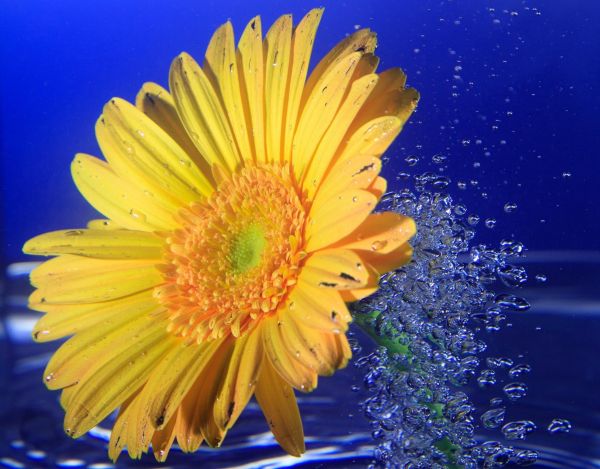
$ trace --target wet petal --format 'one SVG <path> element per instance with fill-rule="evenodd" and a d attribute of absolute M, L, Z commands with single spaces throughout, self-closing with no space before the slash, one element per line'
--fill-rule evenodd
<path fill-rule="evenodd" d="M 376 197 L 368 191 L 357 189 L 348 189 L 331 198 L 327 201 L 313 206 L 310 212 L 307 228 L 307 252 L 313 252 L 331 245 L 352 232 L 362 223 L 374 209 L 377 203 Z"/>
<path fill-rule="evenodd" d="M 178 114 L 192 140 L 200 152 L 207 160 L 211 166 L 217 164 L 233 172 L 241 163 L 241 159 L 235 144 L 233 133 L 222 105 L 210 81 L 200 66 L 187 53 L 182 53 L 174 61 L 171 67 L 169 79 L 170 88 L 174 98 Z"/>
<path fill-rule="evenodd" d="M 112 231 L 102 230 L 76 229 L 72 230 L 63 230 L 46 233 L 35 237 L 25 243 L 23 251 L 28 254 L 48 256 L 52 255 L 69 254 L 106 259 L 160 259 L 163 253 L 162 240 L 157 236 L 150 233 L 139 231 L 116 230 Z"/>
<path fill-rule="evenodd" d="M 185 152 L 198 167 L 203 174 L 210 180 L 211 170 L 209 163 L 200 153 L 188 135 L 178 115 L 173 98 L 167 90 L 155 83 L 147 82 L 141 88 L 136 97 L 136 106 L 145 114 L 162 128 Z"/>
<path fill-rule="evenodd" d="M 360 227 L 345 238 L 336 243 L 335 247 L 371 252 L 375 254 L 387 254 L 406 243 L 413 237 L 416 232 L 416 226 L 414 220 L 409 217 L 393 212 L 386 212 L 382 213 L 371 214 Z M 363 253 L 360 256 L 364 258 Z"/>
<path fill-rule="evenodd" d="M 265 77 L 266 145 L 268 162 L 281 162 L 283 158 L 283 136 L 285 113 L 286 94 L 288 86 L 288 77 L 291 57 L 290 57 L 292 33 L 292 20 L 291 15 L 283 15 L 276 20 L 267 33 L 264 42 L 264 49 L 266 53 L 264 57 L 265 63 Z"/>
<path fill-rule="evenodd" d="M 103 113 L 96 125 L 96 132 L 99 144 L 112 169 L 122 178 L 129 181 L 140 189 L 151 192 L 155 197 L 180 206 L 209 195 L 213 189 L 210 182 L 178 144 L 158 125 L 133 105 L 119 98 L 114 98 L 104 106 Z"/>
<path fill-rule="evenodd" d="M 256 398 L 276 439 L 283 449 L 291 455 L 298 457 L 305 452 L 304 437 L 302 422 L 293 389 L 282 379 L 271 365 L 266 362 L 262 369 L 256 388 Z"/>

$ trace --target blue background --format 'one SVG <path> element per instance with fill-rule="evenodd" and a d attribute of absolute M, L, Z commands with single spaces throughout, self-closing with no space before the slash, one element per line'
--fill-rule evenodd
<path fill-rule="evenodd" d="M 408 74 L 410 83 L 423 95 L 417 113 L 388 154 L 391 159 L 385 171 L 392 188 L 401 188 L 404 183 L 393 179 L 400 170 L 418 172 L 441 169 L 429 161 L 436 152 L 449 157 L 445 172 L 453 181 L 448 191 L 484 218 L 498 217 L 494 230 L 479 229 L 481 239 L 493 241 L 513 235 L 534 250 L 600 249 L 600 228 L 598 214 L 600 78 L 600 3 L 593 1 L 554 0 L 550 1 L 356 1 L 113 1 L 36 1 L 20 2 L 0 1 L 1 88 L 0 93 L 1 220 L 2 258 L 5 263 L 25 259 L 20 249 L 25 239 L 45 231 L 80 226 L 96 215 L 74 189 L 68 167 L 75 152 L 99 153 L 92 129 L 104 103 L 114 95 L 132 100 L 144 80 L 166 84 L 170 62 L 183 49 L 200 59 L 214 29 L 230 17 L 238 34 L 253 15 L 260 13 L 266 26 L 282 13 L 292 12 L 297 20 L 312 6 L 326 6 L 314 55 L 321 56 L 341 37 L 354 30 L 354 25 L 373 28 L 379 33 L 381 67 L 402 66 Z M 404 157 L 416 154 L 422 162 L 408 169 Z M 506 202 L 516 202 L 518 209 L 508 216 L 502 209 Z M 462 192 L 456 183 L 466 181 L 468 189 Z"/>

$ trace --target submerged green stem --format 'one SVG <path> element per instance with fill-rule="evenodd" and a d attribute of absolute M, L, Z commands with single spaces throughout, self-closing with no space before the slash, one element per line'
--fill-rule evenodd
<path fill-rule="evenodd" d="M 399 354 L 409 358 L 413 355 L 407 342 L 409 340 L 407 335 L 396 330 L 390 326 L 384 328 L 383 333 L 378 332 L 376 325 L 376 321 L 382 312 L 376 310 L 370 313 L 362 313 L 353 315 L 354 323 L 358 325 L 374 342 L 381 346 L 385 347 L 390 354 Z M 451 442 L 447 437 L 443 437 L 435 442 L 434 445 L 438 450 L 445 454 L 450 464 L 446 465 L 448 469 L 460 469 L 461 466 L 455 464 L 461 448 L 457 445 Z M 444 419 L 443 412 L 445 407 L 443 403 L 434 402 L 425 404 L 433 413 L 435 419 Z M 425 389 L 429 396 L 433 394 L 431 390 Z M 408 368 L 398 367 L 402 371 L 408 371 Z"/>

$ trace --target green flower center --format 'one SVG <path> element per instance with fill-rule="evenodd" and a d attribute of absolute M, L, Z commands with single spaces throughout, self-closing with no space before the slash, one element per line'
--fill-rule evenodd
<path fill-rule="evenodd" d="M 235 274 L 242 274 L 250 270 L 259 265 L 266 243 L 264 229 L 257 224 L 253 224 L 238 234 L 232 243 L 230 254 L 230 260 L 232 269 Z"/>

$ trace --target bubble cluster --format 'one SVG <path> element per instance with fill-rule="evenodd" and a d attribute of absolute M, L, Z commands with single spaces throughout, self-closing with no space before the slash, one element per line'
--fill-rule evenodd
<path fill-rule="evenodd" d="M 356 364 L 366 370 L 365 385 L 370 395 L 363 403 L 364 411 L 372 426 L 372 435 L 376 442 L 374 467 L 408 467 L 412 468 L 453 467 L 498 467 L 507 464 L 529 465 L 537 459 L 537 453 L 495 441 L 477 442 L 475 432 L 480 429 L 497 429 L 499 440 L 521 440 L 536 429 L 536 425 L 528 420 L 505 422 L 506 405 L 527 395 L 527 385 L 522 381 L 530 370 L 530 366 L 506 357 L 481 357 L 487 346 L 475 330 L 495 331 L 500 327 L 508 312 L 519 314 L 530 308 L 528 301 L 511 293 L 495 293 L 491 288 L 494 282 L 515 289 L 527 281 L 527 274 L 521 266 L 512 265 L 511 260 L 522 255 L 525 247 L 518 241 L 504 239 L 496 250 L 484 245 L 473 245 L 478 216 L 467 213 L 466 207 L 454 203 L 450 196 L 441 192 L 447 185 L 447 179 L 431 172 L 415 176 L 416 193 L 407 189 L 384 196 L 382 210 L 393 210 L 413 217 L 419 229 L 413 242 L 414 256 L 412 263 L 383 276 L 379 292 L 354 306 L 355 321 L 375 339 L 379 346 L 374 352 L 359 359 Z M 465 392 L 465 385 L 472 382 L 483 388 L 498 386 L 496 375 L 501 371 L 513 380 L 498 390 L 505 398 L 493 398 L 489 408 L 477 409 Z"/>

